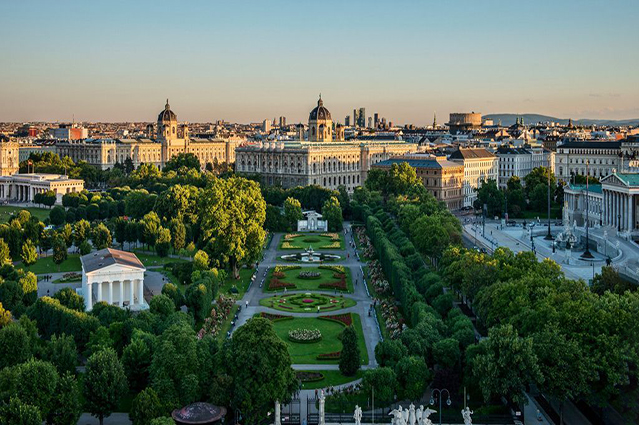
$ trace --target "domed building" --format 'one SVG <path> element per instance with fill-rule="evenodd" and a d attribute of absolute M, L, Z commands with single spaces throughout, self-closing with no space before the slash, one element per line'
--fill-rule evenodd
<path fill-rule="evenodd" d="M 159 113 L 157 121 L 157 138 L 161 140 L 170 140 L 178 138 L 177 131 L 177 117 L 175 113 L 171 111 L 168 99 L 167 99 L 164 110 Z"/>
<path fill-rule="evenodd" d="M 361 140 L 344 140 L 344 127 L 338 124 L 334 129 L 331 115 L 320 96 L 315 107 L 309 112 L 308 134 L 305 140 L 302 125 L 298 126 L 298 140 L 261 142 L 251 145 L 241 146 L 236 149 L 235 171 L 239 174 L 259 174 L 265 184 L 274 185 L 280 184 L 285 188 L 310 185 L 317 185 L 331 189 L 336 189 L 343 185 L 350 194 L 355 188 L 363 184 L 370 168 L 374 164 L 394 156 L 417 151 L 417 143 L 408 143 L 402 140 L 373 139 Z"/>

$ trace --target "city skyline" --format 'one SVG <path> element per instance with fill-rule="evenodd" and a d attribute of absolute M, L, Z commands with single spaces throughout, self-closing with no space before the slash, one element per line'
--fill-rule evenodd
<path fill-rule="evenodd" d="M 0 121 L 90 121 L 154 121 L 156 111 L 168 96 L 181 121 L 200 122 L 223 120 L 246 123 L 287 116 L 287 123 L 305 122 L 320 92 L 338 122 L 356 108 L 365 107 L 369 117 L 376 112 L 397 124 L 430 125 L 435 110 L 443 123 L 450 112 L 513 113 L 537 113 L 561 118 L 628 119 L 639 118 L 639 53 L 624 46 L 635 45 L 638 38 L 631 23 L 639 8 L 635 1 L 538 3 L 524 4 L 498 1 L 441 3 L 323 2 L 321 7 L 282 2 L 236 4 L 195 2 L 181 4 L 164 2 L 98 3 L 28 1 L 20 3 L 3 3 L 0 19 L 1 52 L 6 61 L 0 72 L 4 83 L 0 88 Z"/>

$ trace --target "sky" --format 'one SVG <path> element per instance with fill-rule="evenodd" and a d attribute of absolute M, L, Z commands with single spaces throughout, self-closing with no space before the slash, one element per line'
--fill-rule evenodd
<path fill-rule="evenodd" d="M 87 121 L 155 121 L 167 98 L 179 121 L 208 122 L 220 119 L 248 123 L 285 115 L 288 122 L 305 122 L 320 93 L 334 120 L 340 122 L 356 108 L 365 107 L 368 116 L 375 112 L 396 123 L 431 124 L 435 110 L 440 123 L 446 121 L 450 112 L 513 113 L 538 113 L 564 118 L 639 119 L 639 33 L 635 24 L 639 11 L 638 0 L 487 0 L 357 1 L 335 0 L 131 1 L 1 0 L 0 7 L 0 121 Z"/>

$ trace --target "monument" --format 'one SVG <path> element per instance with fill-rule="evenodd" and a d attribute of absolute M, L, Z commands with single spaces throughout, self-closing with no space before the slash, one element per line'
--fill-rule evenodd
<path fill-rule="evenodd" d="M 297 228 L 298 232 L 308 231 L 315 232 L 324 232 L 328 231 L 328 224 L 327 220 L 320 220 L 322 217 L 322 215 L 312 210 L 303 212 L 303 215 L 307 218 L 303 220 L 298 220 L 297 224 Z"/>
<path fill-rule="evenodd" d="M 473 413 L 474 412 L 470 410 L 469 407 L 465 407 L 461 412 L 464 421 L 464 425 L 472 425 L 472 420 L 471 416 Z"/>
<path fill-rule="evenodd" d="M 355 425 L 361 425 L 362 413 L 362 409 L 357 404 L 355 410 L 353 417 L 355 422 Z"/>

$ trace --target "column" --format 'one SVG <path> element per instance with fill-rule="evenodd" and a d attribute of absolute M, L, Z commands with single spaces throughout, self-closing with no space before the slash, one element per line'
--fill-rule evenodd
<path fill-rule="evenodd" d="M 137 280 L 138 286 L 139 300 L 139 304 L 142 305 L 143 305 L 145 301 L 144 302 L 143 283 L 143 279 L 139 279 Z"/>
<path fill-rule="evenodd" d="M 129 280 L 129 307 L 132 307 L 134 304 L 134 285 L 132 280 Z"/>
<path fill-rule="evenodd" d="M 625 197 L 627 197 L 627 228 L 628 232 L 632 231 L 634 226 L 632 225 L 634 224 L 633 219 L 633 210 L 632 199 L 632 195 L 629 194 Z"/>
<path fill-rule="evenodd" d="M 91 282 L 87 282 L 87 293 L 83 295 L 85 295 L 85 310 L 90 311 L 92 308 L 92 284 Z"/>
<path fill-rule="evenodd" d="M 109 281 L 108 284 L 108 304 L 111 305 L 113 304 L 113 281 Z"/>
<path fill-rule="evenodd" d="M 97 284 L 97 302 L 101 302 L 102 300 L 102 282 L 96 282 Z"/>
<path fill-rule="evenodd" d="M 120 280 L 119 283 L 119 303 L 120 307 L 123 307 L 124 305 L 124 284 L 123 280 Z"/>

